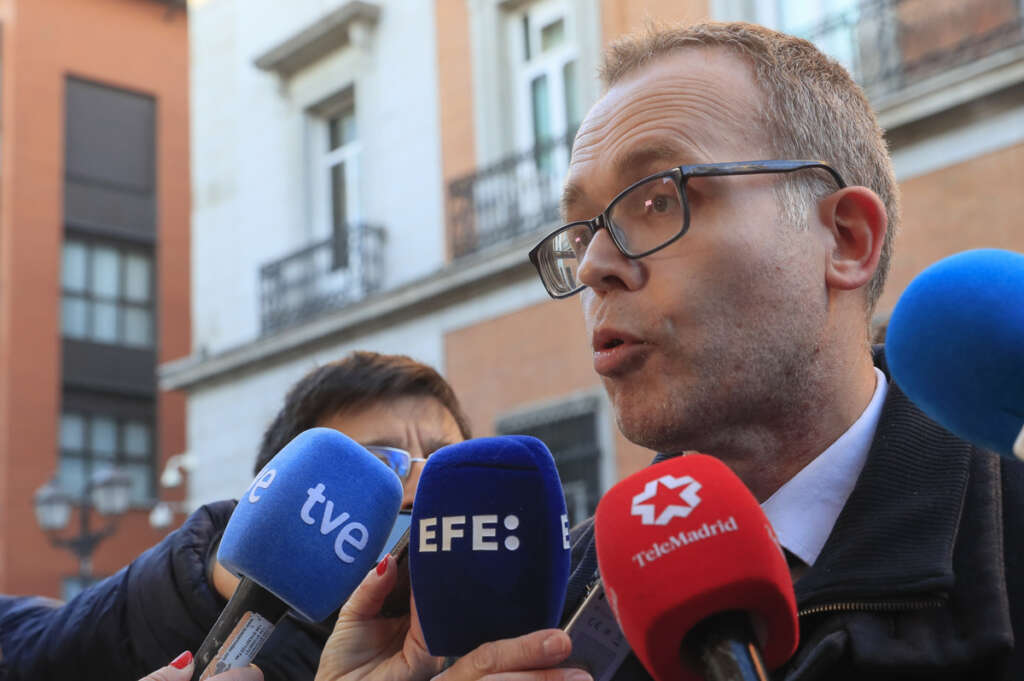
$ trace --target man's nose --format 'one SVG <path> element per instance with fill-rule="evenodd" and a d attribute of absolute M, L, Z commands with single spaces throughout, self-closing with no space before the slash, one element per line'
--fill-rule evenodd
<path fill-rule="evenodd" d="M 577 279 L 583 284 L 598 292 L 605 292 L 618 288 L 626 290 L 635 290 L 642 286 L 644 278 L 644 269 L 638 260 L 628 258 L 619 251 L 607 229 L 600 229 L 596 233 L 585 251 L 577 272 Z"/>

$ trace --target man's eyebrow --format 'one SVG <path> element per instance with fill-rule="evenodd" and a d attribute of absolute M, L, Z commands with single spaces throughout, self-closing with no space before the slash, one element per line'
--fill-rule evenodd
<path fill-rule="evenodd" d="M 560 209 L 563 219 L 568 219 L 569 211 L 582 201 L 585 195 L 584 191 L 577 185 L 570 181 L 566 183 L 561 194 L 560 205 Z"/>
<path fill-rule="evenodd" d="M 617 176 L 626 180 L 620 189 L 624 189 L 630 183 L 641 179 L 647 175 L 680 165 L 689 158 L 693 158 L 693 154 L 675 145 L 654 142 L 630 149 L 612 160 L 612 166 Z M 564 219 L 568 219 L 570 211 L 585 200 L 587 194 L 579 185 L 569 181 L 563 189 L 560 201 L 560 210 Z"/>
<path fill-rule="evenodd" d="M 617 175 L 635 181 L 639 180 L 649 174 L 662 171 L 683 164 L 688 157 L 692 158 L 693 154 L 675 145 L 654 142 L 640 146 L 634 147 L 615 157 L 612 162 L 612 166 Z M 650 168 L 657 164 L 658 168 Z"/>

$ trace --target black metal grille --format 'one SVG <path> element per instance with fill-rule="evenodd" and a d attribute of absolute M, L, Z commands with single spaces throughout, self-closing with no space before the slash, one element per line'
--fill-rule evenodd
<path fill-rule="evenodd" d="M 847 10 L 830 16 L 827 20 L 798 33 L 843 62 L 874 101 L 948 70 L 1024 43 L 1024 27 L 1019 0 L 866 0 Z M 560 139 L 551 140 L 449 183 L 447 201 L 452 253 L 457 258 L 512 238 L 558 225 L 560 190 L 575 130 Z"/>
<path fill-rule="evenodd" d="M 332 237 L 312 244 L 300 250 L 262 266 L 260 270 L 261 300 L 261 332 L 266 334 L 313 319 L 325 313 L 342 308 L 380 289 L 384 282 L 384 249 L 386 233 L 383 227 L 365 224 L 349 225 L 345 244 Z"/>
<path fill-rule="evenodd" d="M 834 14 L 823 22 L 798 33 L 842 61 L 873 100 L 884 97 L 930 77 L 980 59 L 1024 42 L 1021 8 L 1018 0 L 867 0 L 845 11 Z"/>
<path fill-rule="evenodd" d="M 556 225 L 560 217 L 559 201 L 570 149 L 575 135 L 574 131 L 562 137 L 544 142 L 527 151 L 508 157 L 496 164 L 452 181 L 448 187 L 448 212 L 453 255 L 457 258 L 518 236 L 537 231 L 542 227 Z"/>

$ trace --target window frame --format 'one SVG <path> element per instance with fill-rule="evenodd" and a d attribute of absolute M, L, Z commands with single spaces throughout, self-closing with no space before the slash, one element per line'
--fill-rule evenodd
<path fill-rule="evenodd" d="M 149 508 L 158 501 L 159 494 L 156 483 L 157 458 L 156 453 L 157 445 L 155 420 L 152 416 L 144 417 L 137 414 L 122 413 L 115 409 L 110 410 L 86 409 L 65 405 L 61 410 L 58 422 L 58 476 L 65 460 L 77 460 L 82 462 L 83 477 L 81 490 L 83 494 L 89 478 L 96 469 L 96 462 L 124 470 L 124 466 L 144 466 L 147 473 L 146 481 L 147 487 L 144 498 L 130 498 L 130 508 Z M 115 423 L 115 447 L 112 457 L 98 456 L 92 445 L 92 433 L 94 421 L 100 419 L 109 419 Z M 140 455 L 129 454 L 126 447 L 126 426 L 137 422 L 147 428 L 147 453 Z M 64 418 L 71 416 L 81 418 L 83 423 L 82 449 L 67 448 L 63 439 Z M 79 490 L 70 489 L 61 482 L 61 489 L 78 499 Z"/>
<path fill-rule="evenodd" d="M 151 246 L 124 240 L 108 239 L 68 233 L 63 240 L 61 250 L 61 315 L 60 332 L 63 339 L 151 351 L 156 349 L 158 338 L 157 329 L 156 250 Z M 95 290 L 95 252 L 100 249 L 112 249 L 117 255 L 117 296 L 98 294 Z M 147 300 L 142 302 L 127 296 L 127 268 L 125 264 L 130 256 L 141 257 L 148 262 Z M 66 283 L 65 259 L 67 250 L 73 244 L 85 249 L 85 280 L 83 289 L 69 288 Z M 148 338 L 145 343 L 129 342 L 127 336 L 126 312 L 131 310 L 147 312 L 149 317 Z M 116 317 L 115 324 L 116 328 L 113 340 L 97 338 L 95 332 L 95 309 L 98 304 L 114 306 Z M 72 300 L 82 301 L 86 307 L 84 332 L 80 335 L 68 333 L 65 316 L 65 304 Z"/>
<path fill-rule="evenodd" d="M 307 109 L 307 124 L 309 131 L 310 216 L 315 240 L 331 239 L 333 243 L 331 271 L 347 270 L 353 267 L 353 234 L 361 220 L 361 209 L 359 193 L 361 144 L 359 134 L 359 120 L 354 85 L 349 85 L 321 102 Z M 330 142 L 330 124 L 333 119 L 342 119 L 347 115 L 351 115 L 355 131 L 352 139 L 334 148 Z M 340 225 L 336 222 L 332 171 L 338 166 L 344 167 L 345 221 Z"/>

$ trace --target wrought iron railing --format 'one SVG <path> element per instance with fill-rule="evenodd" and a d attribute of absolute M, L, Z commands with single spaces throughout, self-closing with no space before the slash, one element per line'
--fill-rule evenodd
<path fill-rule="evenodd" d="M 936 75 L 1024 43 L 1024 23 L 1020 0 L 866 0 L 829 17 L 823 22 L 798 33 L 841 61 L 874 101 Z"/>
<path fill-rule="evenodd" d="M 938 74 L 1024 43 L 1024 23 L 1020 0 L 864 0 L 827 18 L 824 22 L 799 33 L 845 65 L 874 102 Z M 559 198 L 574 132 L 454 180 L 448 185 L 447 210 L 452 254 L 457 258 L 520 235 L 537 232 L 543 227 L 556 225 L 559 215 Z"/>
<path fill-rule="evenodd" d="M 456 179 L 449 184 L 447 201 L 450 236 L 453 256 L 457 258 L 518 236 L 536 231 L 548 224 L 554 225 L 559 219 L 559 200 L 575 130 L 564 136 L 539 144 L 527 151 L 506 158 L 498 163 L 479 170 L 473 174 Z"/>
<path fill-rule="evenodd" d="M 386 233 L 383 227 L 365 224 L 349 225 L 347 234 L 340 238 L 329 238 L 312 244 L 300 250 L 266 264 L 260 268 L 261 306 L 261 332 L 265 334 L 308 321 L 325 313 L 342 308 L 380 289 L 384 282 L 384 249 Z"/>

